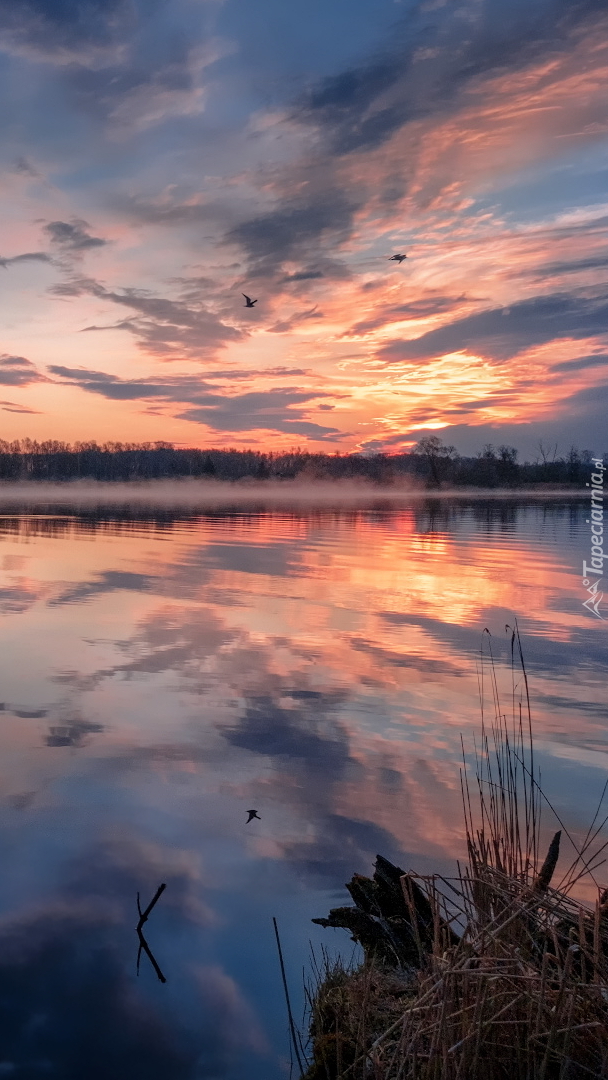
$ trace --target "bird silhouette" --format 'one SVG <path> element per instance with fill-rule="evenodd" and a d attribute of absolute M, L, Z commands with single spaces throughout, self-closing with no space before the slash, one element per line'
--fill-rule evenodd
<path fill-rule="evenodd" d="M 256 810 L 248 810 L 247 812 L 249 816 L 248 815 L 247 823 L 248 823 L 255 818 L 261 820 Z"/>
<path fill-rule="evenodd" d="M 244 305 L 248 308 L 253 308 L 254 304 L 258 302 L 257 299 L 253 300 L 245 294 L 241 294 L 245 297 L 246 301 L 246 305 Z"/>
<path fill-rule="evenodd" d="M 394 255 L 390 257 L 388 261 L 397 261 L 401 264 L 402 261 L 407 258 L 407 255 L 403 254 L 394 254 Z"/>

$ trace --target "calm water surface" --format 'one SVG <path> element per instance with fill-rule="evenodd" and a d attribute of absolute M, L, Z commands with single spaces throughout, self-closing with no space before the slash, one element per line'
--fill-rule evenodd
<path fill-rule="evenodd" d="M 461 731 L 468 746 L 479 727 L 478 667 L 483 628 L 489 628 L 506 702 L 511 682 L 505 625 L 519 619 L 528 670 L 543 785 L 574 833 L 584 832 L 608 772 L 607 626 L 584 611 L 580 569 L 586 550 L 585 502 L 432 501 L 397 506 L 384 502 L 344 510 L 160 512 L 119 519 L 104 512 L 0 513 L 0 709 L 0 918 L 0 1076 L 97 1080 L 277 1079 L 289 1074 L 287 1027 L 271 919 L 277 915 L 298 1016 L 302 1008 L 302 969 L 308 967 L 309 943 L 351 950 L 346 933 L 321 930 L 309 921 L 347 898 L 342 884 L 356 871 L 367 873 L 377 852 L 422 872 L 449 869 L 464 852 L 458 773 Z M 137 978 L 136 892 L 146 904 L 162 880 L 168 887 L 147 924 L 147 938 L 168 981 L 161 985 L 145 955 Z M 261 818 L 246 826 L 247 809 L 256 807 Z"/>

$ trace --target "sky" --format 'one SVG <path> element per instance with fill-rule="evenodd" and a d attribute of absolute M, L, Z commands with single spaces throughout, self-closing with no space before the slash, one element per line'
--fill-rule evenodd
<path fill-rule="evenodd" d="M 295 6 L 277 0 L 0 0 L 0 93 L 6 106 L 0 116 L 0 439 L 170 441 L 176 445 L 335 452 L 405 451 L 430 432 L 466 454 L 506 442 L 532 461 L 542 446 L 605 452 L 608 400 L 608 14 L 604 0 L 374 0 L 311 0 Z M 258 301 L 247 309 L 242 293 Z"/>

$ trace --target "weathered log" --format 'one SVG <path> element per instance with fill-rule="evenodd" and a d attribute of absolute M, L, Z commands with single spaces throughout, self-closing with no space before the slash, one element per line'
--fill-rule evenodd
<path fill-rule="evenodd" d="M 432 951 L 434 936 L 434 924 L 432 907 L 419 885 L 399 867 L 378 854 L 373 879 L 356 873 L 346 886 L 356 906 L 333 908 L 326 919 L 317 918 L 311 921 L 323 926 L 341 927 L 350 931 L 353 940 L 362 945 L 367 958 L 372 956 L 391 967 L 420 967 L 426 954 Z M 447 940 L 453 944 L 457 939 L 453 931 L 441 919 L 440 926 Z M 404 880 L 407 884 L 407 894 L 403 887 Z"/>
<path fill-rule="evenodd" d="M 355 907 L 342 907 L 329 910 L 329 917 L 313 919 L 312 922 L 327 927 L 343 928 L 349 931 L 353 940 L 361 945 L 367 958 L 374 957 L 383 964 L 394 967 L 400 965 L 401 959 L 399 944 L 394 940 L 395 936 L 388 932 L 382 920 L 369 914 Z"/>

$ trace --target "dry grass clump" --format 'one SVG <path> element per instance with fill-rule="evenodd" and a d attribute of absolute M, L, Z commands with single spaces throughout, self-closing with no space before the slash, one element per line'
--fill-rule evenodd
<path fill-rule="evenodd" d="M 363 1048 L 373 1041 L 379 1032 L 391 1027 L 402 1016 L 405 1005 L 413 998 L 413 988 L 398 975 L 383 965 L 372 962 L 353 968 L 346 967 L 341 960 L 330 960 L 325 954 L 322 971 L 317 971 L 317 987 L 315 993 L 309 993 L 310 1025 L 310 1042 L 313 1060 L 305 1075 L 307 1080 L 325 1080 L 329 1077 L 356 1075 L 352 1070 Z"/>
<path fill-rule="evenodd" d="M 582 846 L 556 888 L 551 885 L 558 860 L 562 829 L 555 834 L 543 863 L 539 858 L 539 833 L 543 796 L 535 769 L 527 681 L 517 631 L 511 641 L 522 692 L 515 677 L 512 716 L 500 712 L 493 662 L 489 661 L 495 716 L 488 728 L 482 716 L 482 739 L 475 756 L 476 799 L 472 800 L 465 768 L 463 772 L 463 795 L 469 862 L 454 878 L 400 873 L 403 910 L 387 913 L 374 904 L 371 879 L 366 893 L 364 963 L 354 970 L 326 961 L 310 999 L 312 1061 L 305 1080 L 584 1080 L 608 1077 L 608 890 L 601 890 L 593 875 L 606 844 L 596 847 L 603 821 L 596 828 L 597 815 Z M 579 878 L 588 877 L 598 889 L 595 905 L 576 902 L 570 894 Z M 326 925 L 347 925 L 357 939 L 357 908 L 340 908 L 331 913 Z M 402 942 L 401 955 L 391 962 L 389 950 L 371 944 L 370 927 L 374 921 L 381 936 Z"/>
<path fill-rule="evenodd" d="M 608 972 L 605 967 L 608 942 L 603 905 L 599 901 L 593 913 L 570 901 L 560 891 L 547 889 L 542 899 L 529 888 L 486 866 L 483 878 L 463 877 L 454 882 L 427 878 L 428 893 L 442 903 L 441 886 L 452 885 L 469 918 L 459 944 L 444 951 L 434 948 L 420 969 L 415 997 L 392 1025 L 379 1032 L 358 1057 L 351 1076 L 429 1080 L 456 1080 L 479 1077 L 494 1080 L 556 1080 L 608 1076 Z M 481 914 L 475 903 L 481 891 L 485 900 Z"/>

